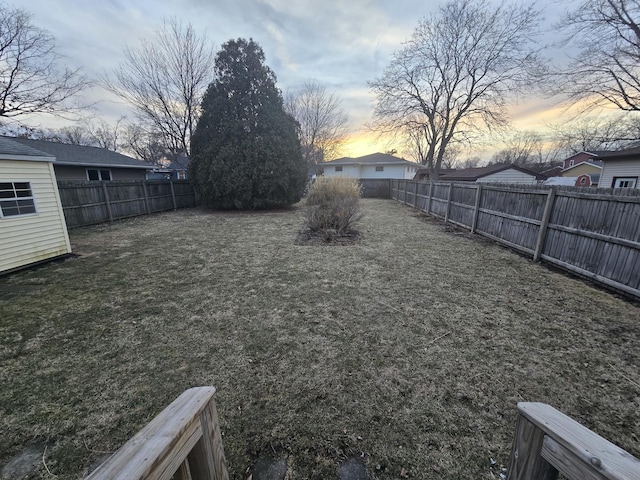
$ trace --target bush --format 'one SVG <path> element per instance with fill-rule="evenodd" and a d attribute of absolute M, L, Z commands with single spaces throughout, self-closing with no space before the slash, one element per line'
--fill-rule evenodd
<path fill-rule="evenodd" d="M 361 188 L 357 180 L 343 177 L 334 178 L 318 177 L 310 188 L 306 203 L 307 207 L 306 214 L 306 225 L 312 232 L 323 232 L 327 235 L 333 233 L 340 235 L 352 230 L 354 223 L 360 218 L 359 199 L 361 195 Z"/>

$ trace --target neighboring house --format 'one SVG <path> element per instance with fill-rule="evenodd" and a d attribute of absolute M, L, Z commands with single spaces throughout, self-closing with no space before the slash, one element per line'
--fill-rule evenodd
<path fill-rule="evenodd" d="M 7 273 L 14 270 L 71 253 L 71 249 L 53 167 L 55 158 L 49 154 L 21 144 L 0 136 L 0 273 Z"/>
<path fill-rule="evenodd" d="M 424 181 L 429 181 L 430 177 L 429 169 L 424 166 L 420 166 L 414 175 L 413 180 Z M 440 169 L 439 176 L 445 175 L 455 171 L 455 169 Z"/>
<path fill-rule="evenodd" d="M 534 184 L 544 181 L 545 177 L 530 170 L 515 165 L 507 164 L 499 164 L 481 167 L 455 170 L 449 173 L 440 176 L 439 181 L 456 182 L 498 183 L 513 184 Z"/>
<path fill-rule="evenodd" d="M 547 178 L 556 177 L 562 176 L 563 167 L 561 166 L 555 166 L 541 172 L 539 173 L 542 175 Z"/>
<path fill-rule="evenodd" d="M 578 177 L 582 175 L 600 175 L 602 171 L 602 161 L 598 161 L 598 163 L 584 161 L 562 170 L 562 177 Z"/>
<path fill-rule="evenodd" d="M 601 156 L 611 153 L 611 151 L 594 151 L 592 152 L 582 151 L 570 156 L 566 158 L 563 162 L 562 169 L 565 170 L 584 162 L 591 163 L 602 166 Z"/>
<path fill-rule="evenodd" d="M 600 178 L 599 186 L 606 188 L 640 188 L 640 146 L 628 149 L 609 153 L 600 157 L 604 162 L 603 169 Z"/>
<path fill-rule="evenodd" d="M 145 180 L 147 171 L 153 170 L 154 166 L 125 155 L 102 148 L 68 144 L 41 140 L 34 140 L 22 138 L 9 138 L 25 146 L 42 151 L 56 158 L 54 165 L 57 180 L 105 181 L 116 180 Z"/>
<path fill-rule="evenodd" d="M 380 153 L 376 153 L 355 158 L 346 157 L 331 161 L 323 164 L 325 177 L 333 177 L 340 176 L 363 179 L 412 179 L 421 165 L 391 155 Z"/>
<path fill-rule="evenodd" d="M 187 174 L 189 163 L 189 158 L 185 156 L 181 156 L 178 160 L 172 162 L 166 166 L 162 167 L 156 167 L 147 173 L 146 178 L 149 180 L 183 180 L 187 179 Z"/>

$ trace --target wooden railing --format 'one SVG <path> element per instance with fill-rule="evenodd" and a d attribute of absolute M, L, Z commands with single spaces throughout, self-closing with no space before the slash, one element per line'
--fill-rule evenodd
<path fill-rule="evenodd" d="M 114 479 L 131 480 L 144 479 L 173 480 L 228 480 L 228 475 L 214 398 L 215 387 L 197 387 L 185 391 L 173 402 L 93 472 L 87 479 L 94 480 L 110 480 Z"/>
<path fill-rule="evenodd" d="M 601 480 L 605 479 L 628 480 L 640 480 L 640 460 L 547 404 L 539 403 L 519 403 L 517 408 L 519 413 L 507 480 L 549 480 L 556 479 L 560 473 L 565 477 L 572 480 Z"/>

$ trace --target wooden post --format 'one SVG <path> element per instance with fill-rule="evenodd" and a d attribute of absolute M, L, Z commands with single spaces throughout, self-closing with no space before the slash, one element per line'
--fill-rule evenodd
<path fill-rule="evenodd" d="M 414 181 L 415 188 L 414 189 L 414 208 L 417 208 L 418 190 L 418 182 L 416 181 Z"/>
<path fill-rule="evenodd" d="M 509 470 L 507 480 L 555 480 L 558 476 L 558 471 L 545 460 L 541 455 L 545 432 L 519 414 L 517 421 L 515 436 L 509 466 Z"/>
<path fill-rule="evenodd" d="M 542 253 L 547 234 L 550 217 L 553 209 L 556 193 L 556 188 L 552 187 L 549 192 L 546 202 L 544 211 L 539 230 L 536 246 L 534 251 L 533 260 L 535 262 L 539 261 L 541 253 Z"/>
<path fill-rule="evenodd" d="M 170 188 L 173 202 L 173 209 L 176 210 L 177 210 L 177 206 L 175 193 L 173 181 L 172 179 L 169 180 L 170 184 Z"/>
<path fill-rule="evenodd" d="M 105 181 L 101 181 L 103 193 L 107 210 L 108 216 L 109 221 L 112 222 L 113 220 L 113 215 L 110 202 L 108 191 Z"/>
<path fill-rule="evenodd" d="M 446 209 L 444 222 L 445 221 L 446 224 L 448 221 L 450 210 L 451 199 L 452 193 L 453 183 L 451 183 L 450 182 L 448 191 Z"/>
<path fill-rule="evenodd" d="M 433 180 L 430 180 L 429 183 L 429 193 L 427 205 L 426 213 L 430 214 L 431 212 L 431 208 L 433 192 L 433 188 L 434 184 Z"/>
<path fill-rule="evenodd" d="M 228 480 L 228 474 L 217 413 L 214 401 L 210 402 L 207 406 L 200 414 L 200 422 L 202 430 L 202 437 L 196 444 L 188 456 L 190 471 L 193 479 Z"/>
<path fill-rule="evenodd" d="M 479 214 L 479 210 L 481 202 L 482 188 L 482 183 L 477 183 L 477 189 L 474 210 L 472 224 L 470 232 L 475 233 L 476 228 Z"/>
<path fill-rule="evenodd" d="M 149 214 L 151 213 L 150 205 L 146 182 L 147 181 L 143 180 L 141 181 L 143 188 L 144 195 L 145 207 L 148 215 Z"/>

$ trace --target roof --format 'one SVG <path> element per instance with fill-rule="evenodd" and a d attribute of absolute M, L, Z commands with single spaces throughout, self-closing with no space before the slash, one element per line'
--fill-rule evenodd
<path fill-rule="evenodd" d="M 606 154 L 599 157 L 602 161 L 606 161 L 617 160 L 615 161 L 624 160 L 640 160 L 640 147 L 635 147 L 613 152 L 609 152 Z"/>
<path fill-rule="evenodd" d="M 415 162 L 411 162 L 394 156 L 382 153 L 376 153 L 354 158 L 349 157 L 345 157 L 330 161 L 325 163 L 325 165 L 372 165 L 376 164 L 391 165 L 398 165 L 419 166 Z"/>
<path fill-rule="evenodd" d="M 51 161 L 56 160 L 53 156 L 47 153 L 14 141 L 6 137 L 0 136 L 0 155 L 3 159 L 12 160 L 28 160 Z"/>
<path fill-rule="evenodd" d="M 575 186 L 578 177 L 550 177 L 544 181 L 544 185 L 555 186 Z"/>
<path fill-rule="evenodd" d="M 497 164 L 483 167 L 479 167 L 456 170 L 440 176 L 440 180 L 449 181 L 474 181 L 492 174 L 498 173 L 506 170 L 513 169 L 529 175 L 533 176 L 537 179 L 541 179 L 546 178 L 530 170 L 511 164 Z"/>
<path fill-rule="evenodd" d="M 602 166 L 600 164 L 603 162 L 594 163 L 586 161 L 584 161 L 579 163 L 565 169 L 561 171 L 564 172 L 568 172 L 568 171 L 576 168 L 583 165 L 591 166 L 600 170 L 602 170 Z"/>
<path fill-rule="evenodd" d="M 125 155 L 102 148 L 69 144 L 39 140 L 35 140 L 23 138 L 10 138 L 10 141 L 18 143 L 26 147 L 40 151 L 55 157 L 57 165 L 112 167 L 143 169 L 150 169 L 155 167 L 152 164 L 146 163 Z M 9 137 L 0 137 L 6 139 Z"/>
<path fill-rule="evenodd" d="M 614 152 L 610 150 L 594 150 L 592 151 L 580 151 L 575 153 L 564 159 L 564 161 L 568 160 L 579 155 L 585 154 L 593 158 L 597 158 Z"/>

